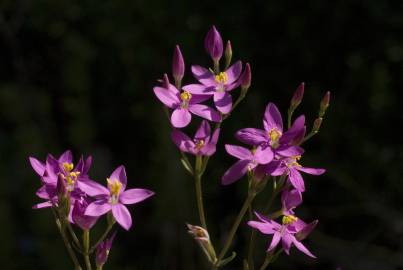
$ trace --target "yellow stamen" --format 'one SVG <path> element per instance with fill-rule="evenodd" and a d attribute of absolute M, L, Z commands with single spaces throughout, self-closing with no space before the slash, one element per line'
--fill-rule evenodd
<path fill-rule="evenodd" d="M 299 219 L 293 215 L 284 215 L 282 219 L 282 224 L 284 225 L 288 225 L 293 223 L 297 221 Z"/>
<path fill-rule="evenodd" d="M 301 166 L 298 162 L 301 158 L 300 154 L 299 156 L 295 156 L 290 158 L 291 160 L 292 161 L 288 162 L 288 167 L 301 167 Z"/>
<path fill-rule="evenodd" d="M 117 197 L 119 195 L 122 185 L 122 183 L 117 179 L 109 180 L 111 179 L 107 178 L 108 185 L 110 192 L 111 196 L 113 196 Z"/>
<path fill-rule="evenodd" d="M 184 91 L 180 94 L 180 96 L 181 100 L 185 102 L 187 102 L 191 99 L 192 95 L 190 92 Z"/>
<path fill-rule="evenodd" d="M 71 163 L 66 162 L 61 165 L 63 165 L 63 169 L 67 172 L 69 172 L 73 170 L 74 165 Z"/>
<path fill-rule="evenodd" d="M 77 180 L 78 176 L 79 176 L 80 172 L 71 172 L 67 174 L 66 179 L 67 184 L 70 186 L 74 185 Z"/>
<path fill-rule="evenodd" d="M 278 129 L 274 128 L 269 131 L 269 135 L 271 142 L 277 142 L 280 138 L 282 135 L 282 134 Z"/>
<path fill-rule="evenodd" d="M 228 75 L 224 72 L 221 72 L 217 75 L 215 75 L 215 81 L 218 83 L 224 84 L 227 83 L 228 79 Z"/>
<path fill-rule="evenodd" d="M 196 142 L 195 147 L 198 151 L 199 150 L 203 147 L 205 143 L 204 140 L 198 140 L 200 141 Z"/>

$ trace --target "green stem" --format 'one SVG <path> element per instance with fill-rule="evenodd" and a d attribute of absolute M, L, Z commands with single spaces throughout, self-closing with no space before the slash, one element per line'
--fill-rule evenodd
<path fill-rule="evenodd" d="M 294 111 L 295 110 L 291 110 L 291 108 L 289 108 L 288 113 L 287 124 L 287 128 L 289 129 L 291 125 L 292 115 Z"/>
<path fill-rule="evenodd" d="M 68 221 L 69 220 L 65 220 L 65 224 L 67 225 L 67 228 L 77 248 L 81 249 L 81 245 L 80 242 L 77 237 L 74 231 L 74 230 L 71 225 Z"/>
<path fill-rule="evenodd" d="M 73 262 L 75 266 L 75 270 L 82 270 L 82 269 L 78 260 L 74 252 L 66 234 L 66 227 L 63 223 L 62 224 L 58 218 L 56 221 L 57 227 L 58 227 L 68 253 Z"/>
<path fill-rule="evenodd" d="M 251 230 L 251 232 L 249 242 L 247 258 L 248 260 L 248 269 L 250 270 L 254 270 L 254 262 L 253 258 L 254 252 L 254 248 L 256 237 L 256 230 Z M 251 220 L 253 219 L 252 208 L 252 203 L 248 210 L 249 214 L 249 220 Z"/>
<path fill-rule="evenodd" d="M 220 72 L 219 61 L 214 61 L 214 73 L 217 74 Z"/>
<path fill-rule="evenodd" d="M 195 180 L 195 184 L 196 196 L 197 204 L 199 215 L 199 217 L 202 227 L 206 229 L 207 231 L 207 224 L 205 216 L 203 200 L 202 189 L 201 185 L 202 169 L 203 164 L 202 160 L 202 156 L 197 155 L 199 156 L 196 156 L 195 173 L 194 172 Z"/>
<path fill-rule="evenodd" d="M 109 223 L 108 226 L 102 235 L 98 240 L 90 249 L 88 253 L 90 254 L 94 252 L 94 251 L 101 242 L 105 239 L 112 228 L 115 222 L 116 221 Z"/>
<path fill-rule="evenodd" d="M 90 241 L 90 234 L 89 230 L 83 230 L 83 238 L 84 256 L 85 262 L 87 270 L 92 270 L 91 264 L 88 251 L 89 253 Z"/>
<path fill-rule="evenodd" d="M 278 256 L 283 250 L 282 248 L 280 249 L 273 255 L 273 251 L 269 253 L 267 253 L 265 260 L 261 267 L 260 266 L 259 270 L 265 270 L 269 264 L 275 261 Z"/>
<path fill-rule="evenodd" d="M 226 254 L 232 243 L 233 239 L 240 224 L 242 220 L 254 198 L 256 194 L 253 192 L 249 192 L 247 197 L 232 227 L 224 245 L 224 246 L 219 255 L 217 262 L 212 268 L 212 270 L 215 270 L 219 267 L 217 266 L 224 257 Z"/>
<path fill-rule="evenodd" d="M 102 266 L 98 266 L 97 265 L 96 270 L 102 270 L 103 267 Z"/>

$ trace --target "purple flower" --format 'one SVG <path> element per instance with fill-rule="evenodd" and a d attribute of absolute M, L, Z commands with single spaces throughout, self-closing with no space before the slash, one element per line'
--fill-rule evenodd
<path fill-rule="evenodd" d="M 213 60 L 214 61 L 219 61 L 222 56 L 223 52 L 223 41 L 220 34 L 217 30 L 215 26 L 212 26 L 205 38 L 204 44 L 206 50 Z"/>
<path fill-rule="evenodd" d="M 176 45 L 174 52 L 172 64 L 172 72 L 173 76 L 175 79 L 175 81 L 180 82 L 182 79 L 184 75 L 185 69 L 185 65 L 184 61 L 179 45 Z"/>
<path fill-rule="evenodd" d="M 232 107 L 232 98 L 229 92 L 239 86 L 239 81 L 238 79 L 242 71 L 242 65 L 241 61 L 238 61 L 230 67 L 225 71 L 221 72 L 216 75 L 212 72 L 200 66 L 193 66 L 191 67 L 193 75 L 201 84 L 190 84 L 183 87 L 184 90 L 189 92 L 189 93 L 201 95 L 213 95 L 214 103 L 216 107 L 221 113 L 226 114 L 230 112 Z"/>
<path fill-rule="evenodd" d="M 171 117 L 171 122 L 174 127 L 178 128 L 182 128 L 186 126 L 190 123 L 191 119 L 191 113 L 211 121 L 218 122 L 222 119 L 218 112 L 211 108 L 206 105 L 198 104 L 208 99 L 210 97 L 207 95 L 194 95 L 187 91 L 180 92 L 176 87 L 171 84 L 170 83 L 169 88 L 161 87 L 154 87 L 153 89 L 155 94 L 160 101 L 173 110 Z"/>
<path fill-rule="evenodd" d="M 215 152 L 220 130 L 219 128 L 215 130 L 211 137 L 211 130 L 208 121 L 203 120 L 195 135 L 193 140 L 184 133 L 178 130 L 173 130 L 171 137 L 174 142 L 181 151 L 195 155 L 212 156 Z"/>
<path fill-rule="evenodd" d="M 294 215 L 294 209 L 302 203 L 302 196 L 301 192 L 295 189 L 294 189 L 289 190 L 287 189 L 282 192 L 281 198 L 282 210 L 283 215 Z"/>
<path fill-rule="evenodd" d="M 254 213 L 260 221 L 249 221 L 248 225 L 260 231 L 261 233 L 269 235 L 273 235 L 272 240 L 267 250 L 267 252 L 273 251 L 276 248 L 280 241 L 282 242 L 282 246 L 286 254 L 289 255 L 290 250 L 293 245 L 299 250 L 305 254 L 313 258 L 317 258 L 300 242 L 300 240 L 295 236 L 304 229 L 307 225 L 296 217 L 292 215 L 287 215 L 283 216 L 282 221 L 282 225 L 272 220 L 267 219 L 257 213 Z"/>
<path fill-rule="evenodd" d="M 259 146 L 250 150 L 241 146 L 231 145 L 225 145 L 227 153 L 239 159 L 239 160 L 226 171 L 222 178 L 222 185 L 228 185 L 236 181 L 242 177 L 248 170 L 253 170 L 257 165 L 262 164 L 268 164 L 273 158 L 273 153 L 269 147 L 261 148 L 263 147 Z"/>
<path fill-rule="evenodd" d="M 101 185 L 93 181 L 86 182 L 86 187 L 82 189 L 88 194 L 95 197 L 95 201 L 89 204 L 85 212 L 85 215 L 98 217 L 110 211 L 111 211 L 115 219 L 124 229 L 129 230 L 132 224 L 132 219 L 130 213 L 125 205 L 128 204 L 134 204 L 142 201 L 155 194 L 154 192 L 144 189 L 131 189 L 125 190 L 127 182 L 126 174 L 124 166 L 119 166 L 111 175 L 107 180 L 108 185 L 108 189 Z"/>
<path fill-rule="evenodd" d="M 94 226 L 98 219 L 98 217 L 91 216 L 85 215 L 85 212 L 88 205 L 88 199 L 83 197 L 81 199 L 77 200 L 75 200 L 74 207 L 72 211 L 72 219 L 77 226 L 84 230 L 88 230 L 92 228 Z"/>
<path fill-rule="evenodd" d="M 293 156 L 282 159 L 278 161 L 274 161 L 270 164 L 266 166 L 266 173 L 274 176 L 287 175 L 290 183 L 296 189 L 300 192 L 304 192 L 305 188 L 304 181 L 300 172 L 301 171 L 313 175 L 320 175 L 324 173 L 326 169 L 316 168 L 310 168 L 301 166 L 298 162 L 302 156 Z"/>
<path fill-rule="evenodd" d="M 116 232 L 112 234 L 112 235 L 110 238 L 103 241 L 97 246 L 96 255 L 96 259 L 95 257 L 97 267 L 102 267 L 106 262 L 108 258 L 112 245 L 114 239 L 116 235 Z"/>
<path fill-rule="evenodd" d="M 247 144 L 255 146 L 261 145 L 270 146 L 276 154 L 287 157 L 292 156 L 301 155 L 303 151 L 299 146 L 293 145 L 296 138 L 297 138 L 303 133 L 305 133 L 305 117 L 302 115 L 296 119 L 288 131 L 284 132 L 283 129 L 283 123 L 281 115 L 277 107 L 273 103 L 269 103 L 266 108 L 263 121 L 264 130 L 252 128 L 247 128 L 239 130 L 236 134 L 237 139 Z"/>

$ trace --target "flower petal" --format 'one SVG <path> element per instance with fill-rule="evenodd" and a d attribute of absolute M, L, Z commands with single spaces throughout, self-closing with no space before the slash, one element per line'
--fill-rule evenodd
<path fill-rule="evenodd" d="M 121 203 L 126 204 L 134 204 L 142 201 L 154 195 L 155 193 L 152 191 L 145 189 L 141 189 L 137 188 L 135 189 L 129 189 L 120 194 L 119 199 Z"/>
<path fill-rule="evenodd" d="M 313 258 L 316 258 L 316 256 L 311 253 L 305 246 L 294 237 L 293 242 L 293 243 L 297 249 L 304 253 L 305 254 Z"/>
<path fill-rule="evenodd" d="M 274 128 L 281 132 L 283 131 L 283 125 L 282 118 L 281 114 L 275 104 L 271 103 L 270 102 L 267 106 L 265 111 L 263 124 L 266 131 L 269 131 Z"/>
<path fill-rule="evenodd" d="M 189 110 L 194 114 L 211 121 L 216 122 L 220 122 L 221 120 L 221 115 L 215 110 L 206 105 L 200 104 L 190 104 L 189 106 Z"/>
<path fill-rule="evenodd" d="M 221 113 L 226 114 L 230 112 L 232 108 L 232 98 L 230 94 L 226 92 L 215 92 L 214 95 L 214 103 L 216 107 Z"/>
<path fill-rule="evenodd" d="M 242 62 L 240 61 L 238 61 L 235 63 L 226 70 L 225 72 L 227 75 L 227 80 L 226 84 L 231 84 L 236 81 L 239 77 L 242 71 Z"/>
<path fill-rule="evenodd" d="M 69 150 L 65 151 L 59 158 L 58 161 L 61 163 L 72 163 L 73 161 L 73 156 L 71 151 Z"/>
<path fill-rule="evenodd" d="M 259 146 L 256 150 L 254 155 L 254 159 L 260 164 L 267 164 L 273 160 L 274 156 L 274 154 L 271 148 L 272 147 L 264 147 Z"/>
<path fill-rule="evenodd" d="M 200 95 L 198 94 L 192 94 L 190 101 L 189 99 L 189 104 L 197 104 L 205 101 L 211 98 L 212 95 L 215 90 L 213 89 L 215 88 L 211 88 L 211 93 L 207 94 Z"/>
<path fill-rule="evenodd" d="M 109 191 L 107 188 L 96 182 L 88 179 L 87 179 L 83 181 L 77 181 L 77 184 L 78 188 L 87 194 L 92 197 L 100 195 L 109 195 L 110 192 Z"/>
<path fill-rule="evenodd" d="M 264 130 L 252 128 L 245 128 L 236 132 L 235 137 L 240 141 L 246 144 L 256 146 L 268 141 L 267 132 Z"/>
<path fill-rule="evenodd" d="M 209 86 L 214 86 L 216 85 L 215 78 L 213 73 L 207 69 L 198 65 L 194 65 L 190 67 L 194 76 L 198 81 L 204 85 Z"/>
<path fill-rule="evenodd" d="M 296 239 L 289 233 L 285 232 L 282 236 L 282 246 L 286 254 L 289 255 L 290 249 L 293 242 L 293 239 Z"/>
<path fill-rule="evenodd" d="M 295 168 L 291 168 L 289 174 L 289 179 L 291 183 L 298 191 L 303 192 L 305 191 L 305 188 L 304 181 L 301 175 Z"/>
<path fill-rule="evenodd" d="M 123 165 L 120 165 L 120 166 L 116 168 L 110 176 L 110 180 L 114 181 L 114 179 L 116 179 L 122 183 L 122 187 L 121 189 L 122 191 L 125 190 L 127 182 L 127 178 L 125 168 Z"/>
<path fill-rule="evenodd" d="M 45 164 L 33 157 L 29 157 L 29 160 L 32 167 L 39 176 L 43 176 L 43 175 L 45 171 Z"/>
<path fill-rule="evenodd" d="M 320 175 L 324 173 L 325 173 L 326 170 L 325 169 L 317 168 L 301 167 L 297 167 L 296 169 L 300 171 L 302 171 L 308 174 L 315 175 Z"/>
<path fill-rule="evenodd" d="M 195 145 L 193 141 L 184 133 L 176 129 L 174 129 L 171 134 L 171 137 L 173 141 L 182 152 L 186 152 L 194 154 Z"/>
<path fill-rule="evenodd" d="M 298 146 L 281 145 L 275 150 L 276 152 L 276 154 L 278 154 L 284 157 L 291 157 L 300 156 L 304 153 L 304 149 Z"/>
<path fill-rule="evenodd" d="M 200 140 L 209 141 L 209 138 L 211 133 L 211 129 L 209 124 L 208 121 L 204 120 L 203 120 L 200 125 L 196 132 L 195 136 L 194 137 L 195 140 Z"/>
<path fill-rule="evenodd" d="M 294 139 L 296 137 L 301 134 L 305 127 L 305 117 L 306 116 L 302 115 L 297 118 L 289 129 L 285 132 L 283 134 L 280 139 L 280 144 L 286 144 L 291 143 Z"/>
<path fill-rule="evenodd" d="M 35 209 L 39 209 L 44 208 L 51 207 L 53 206 L 51 202 L 50 201 L 46 201 L 46 202 L 39 203 L 33 206 L 32 208 Z"/>
<path fill-rule="evenodd" d="M 175 108 L 180 104 L 180 100 L 178 96 L 173 92 L 166 88 L 160 87 L 154 87 L 153 90 L 158 99 L 165 105 L 170 108 Z"/>
<path fill-rule="evenodd" d="M 284 214 L 288 215 L 293 213 L 292 209 L 293 209 L 298 206 L 302 203 L 302 196 L 301 192 L 295 189 L 291 189 L 293 190 L 284 190 L 281 196 L 281 200 Z"/>
<path fill-rule="evenodd" d="M 239 159 L 243 160 L 247 159 L 248 160 L 252 160 L 253 158 L 253 156 L 250 150 L 244 147 L 235 145 L 226 144 L 225 147 L 227 153 Z"/>
<path fill-rule="evenodd" d="M 222 178 L 222 184 L 224 185 L 228 185 L 236 181 L 242 177 L 247 171 L 249 165 L 251 161 L 249 160 L 239 160 L 228 169 L 225 173 Z"/>
<path fill-rule="evenodd" d="M 190 84 L 189 85 L 185 85 L 182 89 L 192 94 L 203 95 L 212 95 L 214 92 L 214 87 L 201 84 Z"/>
<path fill-rule="evenodd" d="M 112 207 L 111 206 L 106 199 L 101 199 L 103 200 L 98 200 L 89 204 L 85 211 L 85 215 L 90 216 L 100 216 L 105 214 L 110 211 Z"/>
<path fill-rule="evenodd" d="M 191 115 L 189 111 L 186 109 L 182 108 L 178 108 L 174 110 L 171 116 L 171 122 L 174 127 L 178 128 L 182 128 L 186 126 L 190 123 L 191 119 Z"/>
<path fill-rule="evenodd" d="M 267 252 L 274 250 L 278 244 L 281 238 L 281 234 L 277 232 L 273 234 L 273 237 L 271 242 L 267 250 Z"/>
<path fill-rule="evenodd" d="M 262 233 L 265 234 L 274 234 L 276 231 L 271 225 L 270 223 L 254 221 L 248 221 L 247 223 L 249 226 L 258 230 Z"/>
<path fill-rule="evenodd" d="M 129 211 L 126 206 L 122 205 L 124 204 L 117 204 L 112 206 L 112 211 L 113 215 L 116 220 L 125 230 L 129 230 L 132 225 L 132 219 Z"/>

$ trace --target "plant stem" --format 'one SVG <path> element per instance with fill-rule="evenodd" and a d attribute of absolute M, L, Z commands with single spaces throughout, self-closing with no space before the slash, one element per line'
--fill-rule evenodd
<path fill-rule="evenodd" d="M 253 192 L 249 192 L 247 197 L 232 227 L 224 245 L 224 246 L 220 253 L 216 264 L 212 266 L 212 270 L 215 270 L 219 267 L 217 266 L 224 257 L 226 254 L 232 242 L 238 228 L 243 218 L 246 213 L 256 194 Z"/>
<path fill-rule="evenodd" d="M 291 125 L 292 115 L 294 111 L 293 109 L 292 111 L 290 107 L 288 110 L 287 126 L 288 130 L 289 129 Z"/>
<path fill-rule="evenodd" d="M 81 245 L 80 242 L 77 237 L 74 231 L 74 230 L 71 225 L 68 221 L 69 220 L 65 220 L 65 224 L 67 225 L 67 228 L 74 242 L 79 249 L 81 249 Z"/>
<path fill-rule="evenodd" d="M 89 230 L 83 230 L 83 238 L 84 256 L 85 262 L 87 270 L 92 270 L 91 264 L 88 251 L 89 253 L 90 241 L 90 234 Z"/>
<path fill-rule="evenodd" d="M 94 245 L 90 248 L 89 253 L 90 254 L 94 252 L 94 251 L 101 242 L 105 239 L 112 228 L 115 222 L 111 222 L 113 223 L 108 224 L 108 226 L 102 235 Z"/>
<path fill-rule="evenodd" d="M 280 249 L 273 255 L 273 251 L 269 253 L 267 253 L 265 260 L 261 267 L 260 266 L 259 270 L 265 270 L 270 263 L 274 262 L 278 256 L 283 250 L 282 248 Z"/>
<path fill-rule="evenodd" d="M 96 270 L 102 270 L 103 267 L 102 266 L 98 266 L 97 265 Z"/>
<path fill-rule="evenodd" d="M 201 183 L 203 161 L 202 163 L 202 156 L 197 155 L 196 158 L 195 171 L 194 175 L 195 179 L 195 183 L 196 197 L 199 215 L 199 217 L 202 227 L 206 229 L 207 231 L 207 226 L 204 209 L 203 199 Z"/>
<path fill-rule="evenodd" d="M 256 230 L 252 229 L 251 232 L 249 241 L 247 258 L 248 262 L 248 266 L 249 270 L 254 270 L 254 262 L 253 258 L 254 246 L 256 238 Z M 253 219 L 252 208 L 252 204 L 251 204 L 248 211 L 249 211 L 249 220 L 251 220 Z"/>
<path fill-rule="evenodd" d="M 82 270 L 82 269 L 78 260 L 73 250 L 66 234 L 66 227 L 62 222 L 61 224 L 60 219 L 56 219 L 56 223 L 63 240 L 64 243 L 69 255 L 73 262 L 75 266 L 75 270 Z"/>

